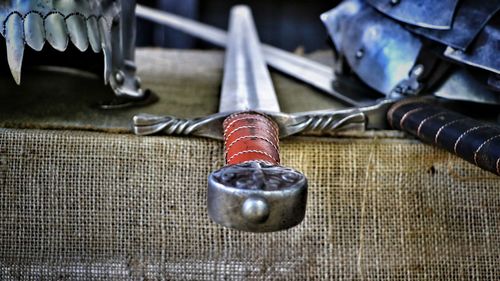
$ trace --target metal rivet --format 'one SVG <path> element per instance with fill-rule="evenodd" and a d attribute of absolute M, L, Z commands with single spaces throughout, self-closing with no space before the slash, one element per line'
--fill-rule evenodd
<path fill-rule="evenodd" d="M 242 215 L 248 220 L 254 223 L 261 223 L 266 221 L 269 216 L 270 212 L 269 205 L 265 199 L 258 197 L 251 197 L 246 199 L 242 206 Z"/>
<path fill-rule="evenodd" d="M 360 49 L 356 52 L 355 56 L 357 59 L 361 59 L 364 55 L 364 49 Z"/>
<path fill-rule="evenodd" d="M 412 76 L 420 77 L 423 74 L 424 70 L 424 66 L 420 64 L 419 64 L 415 66 L 414 66 L 411 72 Z"/>
<path fill-rule="evenodd" d="M 390 1 L 391 5 L 396 5 L 400 3 L 400 0 L 392 0 Z"/>
<path fill-rule="evenodd" d="M 123 84 L 124 80 L 124 77 L 122 73 L 121 72 L 117 72 L 115 75 L 115 79 L 118 84 Z"/>

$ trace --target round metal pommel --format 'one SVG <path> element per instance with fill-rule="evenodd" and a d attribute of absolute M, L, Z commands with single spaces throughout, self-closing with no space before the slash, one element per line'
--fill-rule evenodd
<path fill-rule="evenodd" d="M 255 223 L 261 223 L 266 221 L 269 216 L 270 210 L 269 205 L 265 199 L 255 196 L 249 198 L 245 200 L 242 206 L 241 212 L 243 217 L 249 221 Z"/>
<path fill-rule="evenodd" d="M 307 181 L 304 175 L 292 169 L 263 163 L 261 162 L 253 161 L 240 164 L 227 166 L 210 174 L 208 182 L 208 209 L 209 215 L 213 221 L 224 226 L 240 230 L 254 232 L 266 232 L 284 230 L 299 224 L 303 219 L 305 214 L 307 195 Z"/>

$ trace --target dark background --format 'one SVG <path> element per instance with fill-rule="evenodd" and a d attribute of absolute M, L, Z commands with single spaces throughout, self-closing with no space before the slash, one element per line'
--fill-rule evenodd
<path fill-rule="evenodd" d="M 243 4 L 249 5 L 252 9 L 260 39 L 262 42 L 291 51 L 301 48 L 308 53 L 316 50 L 329 48 L 327 42 L 327 33 L 319 18 L 320 14 L 334 7 L 336 1 L 314 0 L 253 0 L 245 1 L 223 0 L 170 0 L 142 1 L 137 3 L 154 7 L 187 17 L 227 30 L 229 11 L 232 5 Z M 139 20 L 137 44 L 141 46 L 158 46 L 168 48 L 192 48 L 200 49 L 216 47 L 184 34 L 143 20 Z"/>

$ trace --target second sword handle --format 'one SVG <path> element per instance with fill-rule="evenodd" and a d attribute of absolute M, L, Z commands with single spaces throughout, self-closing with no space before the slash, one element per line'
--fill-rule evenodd
<path fill-rule="evenodd" d="M 426 142 L 443 148 L 453 153 L 469 162 L 478 166 L 495 174 L 500 175 L 500 127 L 496 124 L 476 120 L 438 106 L 430 104 L 426 102 L 412 101 L 402 101 L 394 105 L 388 112 L 388 118 L 389 122 L 394 128 L 406 131 Z"/>

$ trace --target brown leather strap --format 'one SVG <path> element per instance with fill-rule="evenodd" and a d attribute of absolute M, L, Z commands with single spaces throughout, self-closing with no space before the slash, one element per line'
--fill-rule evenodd
<path fill-rule="evenodd" d="M 276 123 L 270 119 L 260 114 L 248 112 L 249 113 L 242 113 L 234 114 L 225 119 L 223 124 L 225 144 L 226 164 L 230 165 L 237 164 L 249 161 L 261 161 L 276 165 L 280 163 L 279 152 L 278 127 Z"/>
<path fill-rule="evenodd" d="M 388 113 L 388 118 L 389 122 L 393 128 L 403 130 L 416 136 L 425 142 L 439 146 L 484 169 L 500 175 L 500 126 L 492 123 L 487 123 L 470 118 L 463 115 L 426 102 L 412 102 L 405 101 L 394 104 Z"/>

